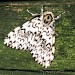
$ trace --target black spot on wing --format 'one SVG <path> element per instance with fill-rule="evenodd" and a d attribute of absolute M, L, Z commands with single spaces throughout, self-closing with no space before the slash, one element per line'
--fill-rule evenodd
<path fill-rule="evenodd" d="M 55 42 L 54 44 L 51 45 L 54 46 L 55 46 Z"/>
<path fill-rule="evenodd" d="M 42 35 L 40 35 L 40 38 L 42 38 Z"/>
<path fill-rule="evenodd" d="M 37 32 L 34 32 L 34 34 L 37 34 Z"/>

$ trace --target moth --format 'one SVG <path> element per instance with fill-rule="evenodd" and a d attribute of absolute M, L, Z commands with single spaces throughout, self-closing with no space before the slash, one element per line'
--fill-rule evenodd
<path fill-rule="evenodd" d="M 35 61 L 38 61 L 36 62 L 42 65 L 42 66 L 46 68 L 51 65 L 51 61 L 52 62 L 54 58 L 55 48 L 54 43 L 55 45 L 55 21 L 59 19 L 61 16 L 61 14 L 55 17 L 53 13 L 48 11 L 44 12 L 42 7 L 41 9 L 41 13 L 39 14 L 34 14 L 30 12 L 28 11 L 30 10 L 26 10 L 33 16 L 33 18 L 26 22 L 20 27 L 20 26 L 17 27 L 12 31 L 8 33 L 7 38 L 6 36 L 4 40 L 4 44 L 5 44 L 10 47 L 22 50 L 27 50 L 31 52 L 33 58 L 35 58 Z"/>

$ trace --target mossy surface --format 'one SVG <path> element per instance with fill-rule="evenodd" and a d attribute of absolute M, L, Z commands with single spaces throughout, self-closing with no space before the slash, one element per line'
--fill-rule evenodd
<path fill-rule="evenodd" d="M 54 4 L 56 3 L 49 5 L 45 5 L 44 10 L 47 11 L 51 11 L 55 14 L 53 15 L 58 15 L 62 13 L 63 12 L 65 12 L 59 20 L 55 22 L 56 27 L 55 30 L 57 35 L 56 36 L 56 41 L 55 45 L 56 49 L 55 54 L 55 58 L 51 65 L 51 66 L 46 69 L 45 69 L 34 61 L 34 59 L 30 53 L 31 52 L 20 50 L 18 50 L 10 48 L 3 44 L 4 40 L 4 39 L 10 31 L 12 31 L 15 27 L 20 26 L 27 21 L 33 17 L 25 10 L 29 9 L 31 11 L 29 12 L 36 13 L 40 13 L 41 9 L 41 5 L 39 5 L 39 3 L 42 4 L 41 2 L 4 2 L 2 3 L 0 3 L 0 69 L 15 69 L 32 70 L 39 70 L 37 71 L 44 70 L 60 70 L 58 71 L 65 70 L 75 70 L 75 5 L 70 3 L 71 4 L 67 3 L 69 4 L 63 4 L 64 2 L 61 4 Z M 9 73 L 6 75 L 11 75 L 9 74 L 13 71 L 8 72 L 6 71 L 0 70 L 0 73 L 3 75 L 5 75 L 5 73 Z M 22 72 L 17 71 L 11 74 L 13 75 L 13 74 L 18 72 L 18 74 L 19 75 L 19 73 L 25 73 L 21 71 Z M 34 75 L 34 73 L 30 72 L 28 73 L 30 74 Z M 38 74 L 40 75 L 44 74 L 42 73 L 44 72 L 40 73 Z M 37 73 L 36 71 L 36 75 L 38 75 Z M 58 75 L 61 73 L 56 74 Z M 33 3 L 34 3 L 36 4 L 34 5 Z M 4 74 L 1 73 L 5 72 L 4 73 Z M 53 75 L 55 74 L 54 72 Z M 28 5 L 26 4 L 28 3 Z M 30 3 L 30 7 L 29 5 Z M 27 73 L 29 72 L 25 72 Z M 51 73 L 50 71 L 49 73 Z M 48 75 L 48 73 L 46 74 Z M 45 73 L 44 75 L 46 75 Z M 63 75 L 62 73 L 61 75 Z"/>

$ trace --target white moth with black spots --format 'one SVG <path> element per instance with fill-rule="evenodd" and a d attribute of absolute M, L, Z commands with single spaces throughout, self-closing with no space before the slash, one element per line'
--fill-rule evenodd
<path fill-rule="evenodd" d="M 33 18 L 22 25 L 22 27 L 16 27 L 13 31 L 9 32 L 8 36 L 4 39 L 4 44 L 13 48 L 24 50 L 29 50 L 31 53 L 33 58 L 34 56 L 35 60 L 36 61 L 42 65 L 43 67 L 47 68 L 49 65 L 50 67 L 50 65 L 54 58 L 55 46 L 54 48 L 55 40 L 55 24 L 54 26 L 55 20 L 56 20 L 60 18 L 62 16 L 60 15 L 55 18 L 52 12 L 48 12 L 47 10 L 47 12 L 43 12 L 43 8 L 41 11 L 41 14 L 33 14 L 31 13 L 27 10 L 32 16 L 34 16 Z"/>

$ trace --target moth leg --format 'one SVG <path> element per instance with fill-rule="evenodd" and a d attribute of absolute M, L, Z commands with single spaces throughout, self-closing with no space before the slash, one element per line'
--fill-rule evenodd
<path fill-rule="evenodd" d="M 33 17 L 39 14 L 36 13 L 36 14 L 31 13 L 27 8 L 27 12 L 33 16 Z"/>
<path fill-rule="evenodd" d="M 56 20 L 60 19 L 62 14 L 66 13 L 64 12 L 54 18 Z"/>
<path fill-rule="evenodd" d="M 59 34 L 55 33 L 56 36 L 59 36 L 57 35 Z"/>

